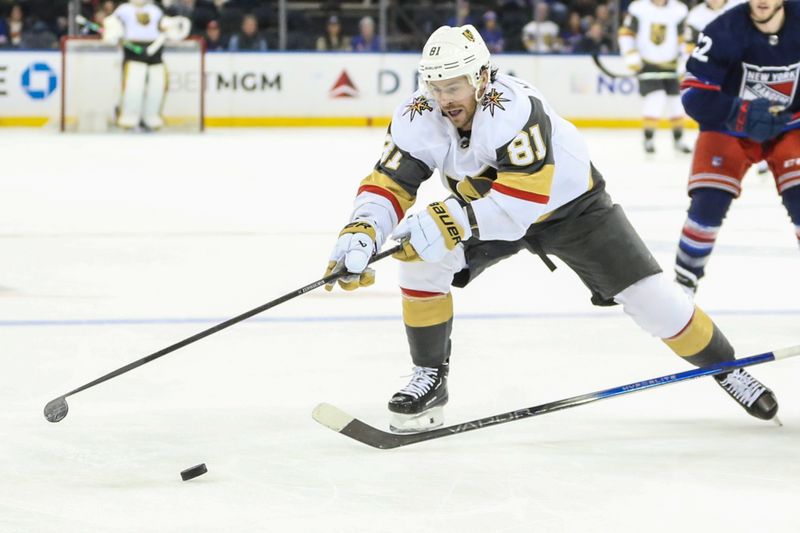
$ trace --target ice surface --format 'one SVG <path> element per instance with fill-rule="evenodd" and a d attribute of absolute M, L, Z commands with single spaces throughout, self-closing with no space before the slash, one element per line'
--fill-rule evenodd
<path fill-rule="evenodd" d="M 309 414 L 315 405 L 325 400 L 379 427 L 387 427 L 386 400 L 407 381 L 409 369 L 393 260 L 379 262 L 376 286 L 353 294 L 313 292 L 71 398 L 69 416 L 57 425 L 46 422 L 41 410 L 48 401 L 103 374 L 320 278 L 357 186 L 382 151 L 383 129 L 209 131 L 203 136 L 64 136 L 35 132 L 1 132 L 0 237 L 0 532 L 417 532 L 800 531 L 796 507 L 800 478 L 800 360 L 791 359 L 751 369 L 780 396 L 782 428 L 750 418 L 706 378 L 393 451 L 379 451 L 359 445 L 315 423 Z M 615 309 L 594 308 L 576 276 L 563 266 L 551 274 L 535 256 L 521 254 L 488 271 L 467 290 L 455 290 L 456 315 L 447 422 L 455 423 L 690 368 Z M 751 174 L 723 229 L 697 299 L 744 355 L 800 343 L 797 241 L 770 178 Z M 656 156 L 644 158 L 638 131 L 586 131 L 596 165 L 663 267 L 670 269 L 687 202 L 685 187 L 690 158 L 673 154 L 667 132 L 658 132 Z M 209 473 L 188 483 L 180 481 L 179 471 L 204 461 Z M 420 195 L 424 202 L 442 197 L 442 186 L 432 182 Z"/>

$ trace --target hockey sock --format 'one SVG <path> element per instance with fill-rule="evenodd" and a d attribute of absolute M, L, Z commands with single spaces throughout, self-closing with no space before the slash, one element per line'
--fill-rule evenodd
<path fill-rule="evenodd" d="M 673 138 L 675 142 L 677 142 L 681 140 L 683 136 L 683 128 L 681 127 L 673 127 L 672 132 Z"/>
<path fill-rule="evenodd" d="M 672 337 L 663 340 L 674 353 L 696 366 L 704 366 L 734 359 L 734 350 L 724 335 L 713 322 L 699 307 L 695 307 L 695 311 L 687 325 L 677 334 Z"/>
<path fill-rule="evenodd" d="M 798 240 L 798 244 L 800 247 L 800 186 L 795 186 L 784 190 L 781 196 L 784 205 L 794 226 L 796 236 Z"/>
<path fill-rule="evenodd" d="M 645 128 L 643 131 L 645 140 L 650 140 L 654 138 L 655 129 L 653 128 Z"/>
<path fill-rule="evenodd" d="M 694 189 L 691 195 L 691 201 L 686 220 L 680 238 L 675 264 L 691 272 L 699 279 L 704 275 L 704 269 L 712 251 L 721 225 L 733 199 L 730 193 L 718 189 L 706 188 Z"/>
<path fill-rule="evenodd" d="M 401 288 L 402 296 L 403 316 L 412 359 L 415 366 L 426 367 L 439 367 L 447 360 L 450 354 L 450 337 L 453 319 L 453 306 L 451 293 L 440 293 L 414 290 Z"/>

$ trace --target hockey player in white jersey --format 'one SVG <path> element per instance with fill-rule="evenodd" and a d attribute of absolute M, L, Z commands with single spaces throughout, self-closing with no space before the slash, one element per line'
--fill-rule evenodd
<path fill-rule="evenodd" d="M 678 74 L 679 64 L 686 63 L 682 59 L 682 29 L 688 10 L 685 4 L 677 0 L 634 0 L 630 5 L 618 33 L 618 44 L 625 63 L 633 71 L 639 74 L 660 74 L 670 77 L 639 79 L 639 92 L 643 99 L 643 120 L 644 148 L 647 153 L 655 153 L 654 134 L 665 108 L 671 124 L 674 149 L 681 153 L 688 153 L 692 150 L 682 141 L 683 133 L 684 114 L 680 98 Z"/>
<path fill-rule="evenodd" d="M 687 51 L 686 58 L 696 45 L 698 36 L 705 26 L 718 16 L 732 7 L 746 0 L 706 0 L 689 9 L 684 28 L 684 43 Z"/>
<path fill-rule="evenodd" d="M 167 17 L 159 7 L 146 0 L 131 0 L 118 6 L 114 12 L 103 21 L 103 40 L 116 45 L 123 39 L 137 45 L 141 49 L 141 53 L 136 52 L 129 46 L 124 48 L 122 92 L 119 111 L 116 125 L 126 129 L 133 129 L 141 126 L 150 130 L 157 130 L 163 126 L 161 111 L 167 87 L 167 77 L 162 58 L 162 49 L 165 42 L 183 40 L 189 35 L 191 24 L 186 17 Z"/>
<path fill-rule="evenodd" d="M 536 89 L 522 80 L 498 73 L 491 65 L 489 52 L 474 26 L 440 27 L 427 41 L 419 65 L 420 89 L 396 109 L 385 140 L 383 155 L 359 186 L 352 212 L 331 253 L 326 274 L 345 268 L 350 274 L 338 280 L 346 291 L 373 283 L 375 273 L 367 267 L 369 258 L 391 237 L 404 243 L 399 276 L 403 318 L 414 368 L 410 383 L 391 397 L 388 406 L 392 415 L 391 430 L 401 432 L 425 430 L 443 424 L 443 406 L 448 400 L 447 378 L 451 359 L 451 333 L 454 315 L 451 286 L 463 287 L 490 266 L 522 250 L 537 254 L 551 269 L 556 268 L 547 254 L 556 256 L 579 276 L 591 293 L 591 302 L 601 306 L 620 304 L 640 327 L 659 338 L 687 362 L 701 366 L 734 359 L 734 350 L 720 330 L 660 268 L 627 219 L 621 207 L 612 203 L 601 175 L 592 165 L 586 143 L 573 125 L 559 116 Z M 716 381 L 753 416 L 768 420 L 777 413 L 777 402 L 771 391 L 746 373 L 721 375 Z M 452 195 L 406 217 L 407 210 L 414 204 L 418 187 L 436 171 Z"/>

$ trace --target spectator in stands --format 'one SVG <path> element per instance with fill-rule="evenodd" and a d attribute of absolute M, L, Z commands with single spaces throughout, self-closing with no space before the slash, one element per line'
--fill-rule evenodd
<path fill-rule="evenodd" d="M 23 12 L 21 6 L 18 4 L 13 4 L 8 19 L 6 20 L 8 37 L 7 46 L 19 47 L 21 43 L 24 28 L 23 19 Z"/>
<path fill-rule="evenodd" d="M 559 29 L 558 25 L 549 19 L 549 5 L 543 1 L 536 3 L 534 20 L 524 26 L 522 32 L 522 39 L 527 51 L 534 53 L 541 53 L 556 52 L 560 50 L 561 46 L 559 38 Z"/>
<path fill-rule="evenodd" d="M 259 31 L 257 18 L 251 14 L 245 14 L 242 20 L 241 30 L 235 34 L 230 39 L 228 49 L 231 51 L 266 51 L 268 48 L 266 39 Z"/>
<path fill-rule="evenodd" d="M 203 36 L 206 44 L 206 51 L 214 51 L 225 50 L 225 46 L 219 24 L 216 20 L 210 20 L 206 26 L 205 32 Z"/>
<path fill-rule="evenodd" d="M 508 52 L 517 52 L 525 50 L 523 45 L 522 36 L 522 29 L 529 19 L 530 12 L 526 4 L 526 0 L 498 0 L 497 5 L 499 24 L 503 29 L 505 39 L 504 50 Z"/>
<path fill-rule="evenodd" d="M 574 53 L 582 54 L 603 53 L 609 53 L 613 47 L 613 41 L 604 32 L 602 23 L 595 21 L 589 27 L 585 35 L 575 47 Z"/>
<path fill-rule="evenodd" d="M 9 35 L 8 26 L 4 18 L 0 18 L 0 49 L 9 45 Z"/>
<path fill-rule="evenodd" d="M 470 12 L 471 10 L 470 4 L 468 0 L 457 0 L 456 5 L 456 14 L 448 19 L 446 25 L 453 27 L 468 24 L 476 25 Z"/>
<path fill-rule="evenodd" d="M 577 11 L 570 11 L 566 24 L 560 35 L 561 42 L 563 43 L 562 50 L 563 52 L 568 53 L 573 52 L 576 46 L 584 37 L 583 26 L 580 15 Z"/>
<path fill-rule="evenodd" d="M 603 33 L 603 34 L 609 38 L 610 42 L 615 42 L 611 38 L 611 36 L 616 35 L 612 13 L 609 4 L 600 2 L 596 7 L 594 14 L 594 21 L 600 23 Z"/>
<path fill-rule="evenodd" d="M 348 51 L 351 49 L 349 39 L 341 34 L 341 25 L 338 16 L 332 14 L 327 21 L 324 35 L 319 36 L 316 41 L 316 50 L 321 51 Z"/>
<path fill-rule="evenodd" d="M 116 6 L 114 0 L 106 0 L 102 2 L 100 10 L 102 11 L 105 16 L 109 16 L 115 12 Z"/>
<path fill-rule="evenodd" d="M 373 18 L 369 16 L 364 16 L 359 23 L 359 34 L 352 38 L 352 50 L 358 52 L 375 52 L 380 51 L 380 44 L 378 36 L 375 33 L 375 23 Z"/>
<path fill-rule="evenodd" d="M 497 14 L 493 11 L 487 11 L 483 16 L 483 26 L 480 31 L 481 35 L 484 39 L 484 41 L 491 53 L 499 53 L 503 52 L 504 46 L 503 30 L 497 25 Z"/>
<path fill-rule="evenodd" d="M 55 35 L 50 29 L 46 22 L 39 20 L 35 20 L 31 26 L 23 31 L 19 45 L 20 48 L 33 49 L 53 49 L 58 47 L 58 42 Z"/>

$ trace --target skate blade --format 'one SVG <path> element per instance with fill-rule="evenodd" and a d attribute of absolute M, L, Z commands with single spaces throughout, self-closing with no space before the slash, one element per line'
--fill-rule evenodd
<path fill-rule="evenodd" d="M 783 427 L 783 424 L 781 420 L 775 415 L 771 420 L 779 427 Z"/>
<path fill-rule="evenodd" d="M 389 428 L 391 432 L 400 434 L 411 433 L 416 433 L 433 429 L 443 426 L 444 422 L 443 410 L 443 406 L 437 406 L 418 414 L 410 415 L 396 413 L 392 413 L 392 417 Z"/>

